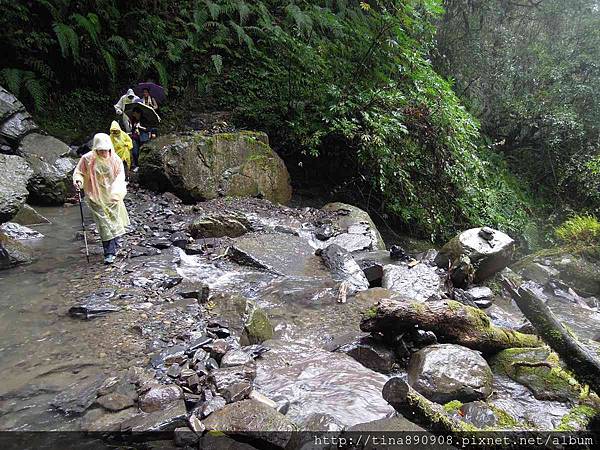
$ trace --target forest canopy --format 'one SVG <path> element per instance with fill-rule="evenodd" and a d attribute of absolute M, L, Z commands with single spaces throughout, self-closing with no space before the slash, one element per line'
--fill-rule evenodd
<path fill-rule="evenodd" d="M 532 243 L 536 227 L 535 217 L 552 213 L 558 204 L 593 212 L 600 206 L 598 187 L 598 70 L 600 15 L 597 1 L 521 0 L 286 1 L 198 0 L 193 1 L 37 0 L 14 2 L 2 0 L 2 55 L 0 83 L 24 101 L 50 132 L 72 142 L 106 125 L 115 99 L 134 82 L 153 78 L 169 90 L 170 128 L 178 129 L 178 112 L 192 104 L 233 111 L 239 126 L 267 131 L 276 149 L 300 159 L 343 159 L 351 169 L 347 175 L 369 208 L 383 212 L 404 231 L 438 241 L 467 226 L 491 225 Z"/>

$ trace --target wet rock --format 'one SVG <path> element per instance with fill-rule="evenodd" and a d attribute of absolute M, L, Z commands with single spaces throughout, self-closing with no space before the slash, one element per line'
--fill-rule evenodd
<path fill-rule="evenodd" d="M 441 294 L 443 285 L 441 277 L 436 272 L 435 268 L 422 264 L 418 264 L 412 267 L 406 264 L 399 265 L 388 265 L 384 266 L 384 272 L 382 280 L 382 287 L 399 293 L 403 296 L 414 301 L 424 301 L 432 296 Z"/>
<path fill-rule="evenodd" d="M 56 408 L 66 414 L 80 414 L 91 406 L 96 400 L 98 390 L 102 385 L 106 377 L 102 375 L 98 375 L 85 381 L 73 384 L 55 397 L 50 403 Z"/>
<path fill-rule="evenodd" d="M 449 275 L 453 285 L 460 288 L 464 288 L 473 283 L 475 274 L 475 268 L 468 256 L 464 255 L 461 255 L 453 261 L 449 269 Z"/>
<path fill-rule="evenodd" d="M 318 413 L 313 413 L 304 420 L 299 428 L 303 431 L 310 432 L 316 432 L 320 431 L 329 432 L 338 432 L 344 430 L 344 425 L 341 423 L 334 417 L 328 414 Z"/>
<path fill-rule="evenodd" d="M 206 214 L 197 218 L 189 225 L 188 229 L 193 238 L 218 238 L 227 236 L 232 238 L 239 237 L 252 230 L 250 222 L 243 214 L 235 213 L 226 213 L 224 214 Z"/>
<path fill-rule="evenodd" d="M 159 410 L 149 413 L 143 413 L 136 416 L 123 422 L 121 426 L 122 431 L 140 432 L 173 431 L 177 428 L 187 426 L 187 415 L 184 400 L 176 400 L 172 402 L 164 405 Z"/>
<path fill-rule="evenodd" d="M 365 290 L 369 288 L 369 282 L 363 271 L 356 262 L 345 249 L 336 244 L 331 244 L 318 252 L 327 268 L 331 271 L 333 278 L 337 281 L 345 282 L 348 287 L 348 295 L 352 295 L 357 292 Z"/>
<path fill-rule="evenodd" d="M 4 121 L 17 112 L 21 111 L 25 111 L 24 105 L 17 99 L 15 95 L 0 86 L 0 121 Z"/>
<path fill-rule="evenodd" d="M 536 282 L 541 285 L 546 285 L 549 281 L 559 277 L 560 272 L 556 269 L 549 266 L 544 265 L 537 262 L 532 262 L 525 266 L 519 273 L 524 277 L 528 279 Z"/>
<path fill-rule="evenodd" d="M 168 348 L 153 356 L 151 360 L 151 363 L 154 368 L 157 368 L 163 366 L 169 366 L 173 364 L 183 364 L 187 359 L 186 353 L 187 349 L 182 345 L 175 345 L 175 346 Z"/>
<path fill-rule="evenodd" d="M 200 435 L 207 429 L 204 425 L 196 415 L 192 414 L 189 419 L 190 428 L 196 433 Z M 223 403 L 223 407 L 225 405 L 224 401 Z"/>
<path fill-rule="evenodd" d="M 276 410 L 278 409 L 278 406 L 276 402 L 270 399 L 256 390 L 252 390 L 248 397 L 250 399 L 254 400 L 272 408 Z"/>
<path fill-rule="evenodd" d="M 0 125 L 0 137 L 2 137 L 14 144 L 18 143 L 25 135 L 34 131 L 38 130 L 38 128 L 30 114 L 23 110 L 15 113 L 9 117 L 2 123 Z"/>
<path fill-rule="evenodd" d="M 189 135 L 166 135 L 151 141 L 145 145 L 140 163 L 140 184 L 153 190 L 173 192 L 186 201 L 207 200 L 222 196 L 245 197 L 259 197 L 280 203 L 287 203 L 291 197 L 291 189 L 289 175 L 283 161 L 269 146 L 267 134 L 256 132 L 240 132 L 207 136 L 197 133 Z"/>
<path fill-rule="evenodd" d="M 219 394 L 223 396 L 228 403 L 236 402 L 245 398 L 249 395 L 252 390 L 252 384 L 253 380 L 256 375 L 256 368 L 253 363 L 240 366 L 213 370 L 210 374 L 210 379 L 215 386 Z"/>
<path fill-rule="evenodd" d="M 401 247 L 397 245 L 393 245 L 390 249 L 390 257 L 392 260 L 405 261 L 409 261 L 411 258 L 405 250 Z"/>
<path fill-rule="evenodd" d="M 507 266 L 512 257 L 514 246 L 514 241 L 507 235 L 494 229 L 492 235 L 484 233 L 485 236 L 480 235 L 482 228 L 472 228 L 461 233 L 448 242 L 440 251 L 435 259 L 435 263 L 442 268 L 447 268 L 462 256 L 467 256 L 475 268 L 474 281 L 479 282 L 500 271 Z"/>
<path fill-rule="evenodd" d="M 34 256 L 32 250 L 18 241 L 8 237 L 1 233 L 0 234 L 0 270 L 8 269 L 20 265 L 29 264 L 34 261 Z"/>
<path fill-rule="evenodd" d="M 113 392 L 99 397 L 96 401 L 99 405 L 106 409 L 110 411 L 118 411 L 134 406 L 135 402 L 134 397 L 129 395 L 124 394 L 117 392 Z"/>
<path fill-rule="evenodd" d="M 465 403 L 460 408 L 460 415 L 462 420 L 473 425 L 479 429 L 496 426 L 497 419 L 493 410 L 483 401 L 474 401 L 476 402 Z"/>
<path fill-rule="evenodd" d="M 177 294 L 184 298 L 192 298 L 197 300 L 199 304 L 204 303 L 208 300 L 210 293 L 209 286 L 203 283 L 199 282 L 190 282 L 186 281 L 178 285 L 176 290 Z"/>
<path fill-rule="evenodd" d="M 244 346 L 255 344 L 259 344 L 273 337 L 274 332 L 274 328 L 265 312 L 253 302 L 248 302 L 247 313 L 246 319 L 244 325 L 244 330 L 239 343 Z"/>
<path fill-rule="evenodd" d="M 170 239 L 166 238 L 167 237 L 164 237 L 160 238 L 152 239 L 148 241 L 147 240 L 147 244 L 152 247 L 154 247 L 158 249 L 166 249 L 172 246 L 173 245 Z"/>
<path fill-rule="evenodd" d="M 83 298 L 78 305 L 71 307 L 68 312 L 70 316 L 86 320 L 105 315 L 110 313 L 119 311 L 120 307 L 111 304 L 110 300 L 114 297 L 115 291 L 111 289 L 100 289 Z"/>
<path fill-rule="evenodd" d="M 488 287 L 483 286 L 479 287 L 474 287 L 467 290 L 466 292 L 470 297 L 477 307 L 482 308 L 488 308 L 492 303 L 494 296 L 494 292 Z"/>
<path fill-rule="evenodd" d="M 162 385 L 160 386 L 156 386 L 152 388 L 146 393 L 139 398 L 139 406 L 142 411 L 150 413 L 161 410 L 167 405 L 175 401 L 183 398 L 183 392 L 179 386 L 175 385 Z"/>
<path fill-rule="evenodd" d="M 178 363 L 174 363 L 176 364 L 171 365 L 168 370 L 167 373 L 168 376 L 172 378 L 178 378 L 180 375 L 182 370 Z"/>
<path fill-rule="evenodd" d="M 332 221 L 336 228 L 348 233 L 358 235 L 363 234 L 369 238 L 369 242 L 366 247 L 361 244 L 350 247 L 343 245 L 346 238 L 341 238 L 331 243 L 336 243 L 350 252 L 360 250 L 357 246 L 361 247 L 368 250 L 385 250 L 385 244 L 377 228 L 368 213 L 354 206 L 337 202 L 339 203 L 330 203 L 324 206 L 321 210 L 336 213 Z"/>
<path fill-rule="evenodd" d="M 509 349 L 501 351 L 489 360 L 494 372 L 504 374 L 519 383 L 527 387 L 533 394 L 536 399 L 548 401 L 552 400 L 564 402 L 576 402 L 581 392 L 581 387 L 573 377 L 560 366 L 558 356 L 545 346 L 539 348 Z"/>
<path fill-rule="evenodd" d="M 199 435 L 187 427 L 182 427 L 174 429 L 174 442 L 177 447 L 184 447 L 197 445 L 199 439 Z"/>
<path fill-rule="evenodd" d="M 465 290 L 459 288 L 455 288 L 452 293 L 453 299 L 465 305 L 472 307 L 477 307 L 477 306 L 474 302 L 472 296 L 468 294 Z"/>
<path fill-rule="evenodd" d="M 81 424 L 81 430 L 83 431 L 96 432 L 101 431 L 116 432 L 120 431 L 123 422 L 135 416 L 139 413 L 137 408 L 129 408 L 116 412 L 108 412 L 102 409 L 98 408 L 97 409 L 89 410 L 82 419 Z"/>
<path fill-rule="evenodd" d="M 329 239 L 335 235 L 335 230 L 333 226 L 329 224 L 325 224 L 317 228 L 314 233 L 316 238 L 321 241 L 325 241 Z"/>
<path fill-rule="evenodd" d="M 221 431 L 225 433 L 246 432 L 251 432 L 254 439 L 281 448 L 285 448 L 291 438 L 292 433 L 296 428 L 285 416 L 279 413 L 274 409 L 253 400 L 244 400 L 242 401 L 230 404 L 210 415 L 204 422 L 207 430 Z"/>
<path fill-rule="evenodd" d="M 132 246 L 129 252 L 129 258 L 133 258 L 145 256 L 156 256 L 161 254 L 161 251 L 159 249 L 152 247 L 136 246 Z"/>
<path fill-rule="evenodd" d="M 19 240 L 40 239 L 44 237 L 44 235 L 38 232 L 27 227 L 16 223 L 10 222 L 6 222 L 0 226 L 0 231 L 4 235 L 12 239 Z"/>
<path fill-rule="evenodd" d="M 279 233 L 250 233 L 235 239 L 228 255 L 238 264 L 257 268 L 276 274 L 303 276 L 329 277 L 329 274 L 322 265 L 319 257 L 314 254 L 314 250 L 305 239 L 297 236 Z"/>
<path fill-rule="evenodd" d="M 226 353 L 222 356 L 221 363 L 221 367 L 224 368 L 238 366 L 246 364 L 252 362 L 253 360 L 252 356 L 240 349 L 231 350 Z"/>
<path fill-rule="evenodd" d="M 588 296 L 600 295 L 600 263 L 578 256 L 568 254 L 552 259 L 552 267 L 559 270 L 561 280 L 565 282 L 581 295 Z"/>
<path fill-rule="evenodd" d="M 394 354 L 393 350 L 378 342 L 370 336 L 366 336 L 354 342 L 343 345 L 335 351 L 347 354 L 366 367 L 372 370 L 383 373 L 390 373 L 394 368 L 396 358 Z"/>
<path fill-rule="evenodd" d="M 408 383 L 420 393 L 429 399 L 442 404 L 454 400 L 459 400 L 465 402 L 486 398 L 491 392 L 492 386 L 492 372 L 484 358 L 477 352 L 461 346 L 450 344 L 438 344 L 424 348 L 413 354 L 410 360 L 408 370 Z"/>
<path fill-rule="evenodd" d="M 2 173 L 2 177 L 0 177 L 0 223 L 11 220 L 19 211 L 26 201 L 28 194 L 26 187 L 33 172 L 25 160 L 18 156 L 0 154 L 0 173 Z"/>
<path fill-rule="evenodd" d="M 42 224 L 51 223 L 48 219 L 38 213 L 35 209 L 25 203 L 18 212 L 12 219 L 13 222 L 24 226 Z"/>
<path fill-rule="evenodd" d="M 348 432 L 425 432 L 426 430 L 400 415 L 393 415 L 392 417 L 388 417 L 354 425 L 348 428 Z"/>
<path fill-rule="evenodd" d="M 172 234 L 169 238 L 173 246 L 180 248 L 184 250 L 187 247 L 188 243 L 188 237 L 185 233 L 181 232 L 176 232 Z"/>
<path fill-rule="evenodd" d="M 206 417 L 215 412 L 223 408 L 227 404 L 226 399 L 219 395 L 215 395 L 208 400 L 202 407 L 202 417 Z"/>

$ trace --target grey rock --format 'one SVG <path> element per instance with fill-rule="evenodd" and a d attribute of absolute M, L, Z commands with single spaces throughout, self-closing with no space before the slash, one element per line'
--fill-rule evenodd
<path fill-rule="evenodd" d="M 0 270 L 8 269 L 20 265 L 31 264 L 34 260 L 34 256 L 31 248 L 24 245 L 18 241 L 7 236 L 0 232 Z"/>
<path fill-rule="evenodd" d="M 296 429 L 292 422 L 274 409 L 253 400 L 245 400 L 230 404 L 210 415 L 204 422 L 207 430 L 212 431 L 220 431 L 225 433 L 246 432 L 252 432 L 252 437 L 269 445 L 281 448 L 285 448 L 291 438 L 292 434 Z"/>
<path fill-rule="evenodd" d="M 326 432 L 338 432 L 344 430 L 344 425 L 334 417 L 328 414 L 320 413 L 311 413 L 302 423 L 300 427 L 302 431 L 311 432 L 317 432 L 321 431 Z"/>
<path fill-rule="evenodd" d="M 166 405 L 183 398 L 183 391 L 178 385 L 162 385 L 160 386 L 155 386 L 139 398 L 139 406 L 142 411 L 149 413 L 163 409 Z"/>
<path fill-rule="evenodd" d="M 101 431 L 116 432 L 120 431 L 123 422 L 135 416 L 139 413 L 137 408 L 132 407 L 116 412 L 108 412 L 101 408 L 98 408 L 90 410 L 85 414 L 81 421 L 81 431 L 97 432 Z"/>
<path fill-rule="evenodd" d="M 247 311 L 242 335 L 240 339 L 240 344 L 246 346 L 261 343 L 272 338 L 274 334 L 274 328 L 264 310 L 258 306 L 253 302 L 248 301 L 247 306 Z"/>
<path fill-rule="evenodd" d="M 43 224 L 50 223 L 50 221 L 45 217 L 39 214 L 35 209 L 25 203 L 18 212 L 12 219 L 13 222 L 25 226 Z"/>
<path fill-rule="evenodd" d="M 97 403 L 104 408 L 110 411 L 118 411 L 134 406 L 135 402 L 133 397 L 128 395 L 117 392 L 113 392 L 102 396 L 97 399 Z"/>
<path fill-rule="evenodd" d="M 514 247 L 514 241 L 507 235 L 494 229 L 492 240 L 483 239 L 479 234 L 482 228 L 472 228 L 461 233 L 452 239 L 441 249 L 436 258 L 435 262 L 439 267 L 446 268 L 461 256 L 467 256 L 475 268 L 474 279 L 475 283 L 481 281 L 500 271 L 508 265 L 512 258 Z"/>
<path fill-rule="evenodd" d="M 231 350 L 224 354 L 223 358 L 222 356 L 220 367 L 223 368 L 238 366 L 246 364 L 252 362 L 253 360 L 252 356 L 240 349 Z"/>
<path fill-rule="evenodd" d="M 289 174 L 282 159 L 269 147 L 267 134 L 255 132 L 240 132 L 207 136 L 197 133 L 186 135 L 171 134 L 162 136 L 146 144 L 141 154 L 139 179 L 142 186 L 158 191 L 171 191 L 186 201 L 209 200 L 220 196 L 261 197 L 279 203 L 287 203 L 291 197 L 291 188 Z"/>
<path fill-rule="evenodd" d="M 256 375 L 256 368 L 254 363 L 241 366 L 232 367 L 213 370 L 210 374 L 210 379 L 215 386 L 218 393 L 222 395 L 228 403 L 239 401 L 247 397 L 252 390 L 252 382 Z"/>
<path fill-rule="evenodd" d="M 44 235 L 38 232 L 27 227 L 16 223 L 10 222 L 6 222 L 0 226 L 0 232 L 6 236 L 12 239 L 19 240 L 40 239 L 44 237 Z"/>
<path fill-rule="evenodd" d="M 2 175 L 0 178 L 0 222 L 5 222 L 11 220 L 19 211 L 26 201 L 28 194 L 26 187 L 33 172 L 25 160 L 18 156 L 0 154 L 0 172 Z"/>
<path fill-rule="evenodd" d="M 109 289 L 100 289 L 83 298 L 78 305 L 71 307 L 68 312 L 70 316 L 86 320 L 105 315 L 109 313 L 116 312 L 121 309 L 117 306 L 112 304 L 110 300 L 114 297 L 116 291 Z"/>
<path fill-rule="evenodd" d="M 0 136 L 15 144 L 17 143 L 27 134 L 37 130 L 38 128 L 30 114 L 25 111 L 18 111 L 6 119 L 0 125 Z"/>
<path fill-rule="evenodd" d="M 347 354 L 368 368 L 375 371 L 383 373 L 390 373 L 394 368 L 396 358 L 394 354 L 393 350 L 378 342 L 370 336 L 360 338 L 354 342 L 349 343 L 340 347 L 335 351 Z"/>
<path fill-rule="evenodd" d="M 377 228 L 368 213 L 361 209 L 352 205 L 337 202 L 324 205 L 322 210 L 335 213 L 335 216 L 332 221 L 335 227 L 350 234 L 361 235 L 367 236 L 370 241 L 366 248 L 355 240 L 352 249 L 343 245 L 348 238 L 341 238 L 335 242 L 350 252 L 355 251 L 357 246 L 370 250 L 385 250 L 385 244 Z"/>
<path fill-rule="evenodd" d="M 479 353 L 464 347 L 452 344 L 438 344 L 424 348 L 413 354 L 410 360 L 408 370 L 408 383 L 420 393 L 430 400 L 443 404 L 453 400 L 458 400 L 465 402 L 486 398 L 491 392 L 492 386 L 492 372 L 486 361 Z"/>
<path fill-rule="evenodd" d="M 15 113 L 21 111 L 25 111 L 24 105 L 17 99 L 15 95 L 0 86 L 0 121 L 3 121 Z"/>
<path fill-rule="evenodd" d="M 242 213 L 228 213 L 219 214 L 206 214 L 197 218 L 189 225 L 188 229 L 193 238 L 197 239 L 202 238 L 218 238 L 227 236 L 232 238 L 239 237 L 250 231 L 252 228 L 249 220 Z"/>
<path fill-rule="evenodd" d="M 433 267 L 420 263 L 412 267 L 405 264 L 384 266 L 384 272 L 382 280 L 382 287 L 400 293 L 405 297 L 414 301 L 424 301 L 432 296 L 441 294 L 443 286 L 442 280 Z"/>
<path fill-rule="evenodd" d="M 410 432 L 425 432 L 426 430 L 400 415 L 395 415 L 391 417 L 388 417 L 354 425 L 348 428 L 348 431 L 353 432 L 399 432 L 403 433 Z M 432 439 L 435 436 L 431 435 Z"/>
<path fill-rule="evenodd" d="M 460 409 L 461 413 L 461 419 L 479 428 L 493 427 L 496 424 L 497 420 L 496 416 L 492 409 L 484 402 L 480 401 L 471 402 L 463 404 Z"/>
<path fill-rule="evenodd" d="M 526 266 L 518 273 L 529 280 L 533 280 L 541 285 L 545 285 L 551 280 L 559 277 L 560 271 L 552 267 L 541 264 L 537 262 L 532 262 Z"/>
<path fill-rule="evenodd" d="M 202 417 L 206 417 L 214 412 L 219 410 L 223 408 L 228 402 L 223 397 L 219 395 L 215 395 L 202 406 Z"/>
<path fill-rule="evenodd" d="M 181 427 L 174 430 L 174 441 L 176 446 L 179 447 L 193 446 L 198 444 L 199 439 L 199 435 L 187 427 Z"/>
<path fill-rule="evenodd" d="M 347 283 L 348 287 L 348 294 L 351 295 L 369 288 L 369 282 L 363 271 L 352 257 L 348 251 L 336 244 L 331 244 L 319 252 L 326 267 L 331 271 L 332 275 L 335 280 Z"/>
<path fill-rule="evenodd" d="M 90 407 L 96 400 L 98 390 L 102 385 L 106 377 L 102 375 L 98 375 L 87 380 L 73 384 L 59 394 L 51 401 L 51 405 L 66 414 L 80 414 Z"/>
<path fill-rule="evenodd" d="M 173 431 L 178 428 L 187 426 L 187 414 L 185 404 L 183 400 L 176 400 L 165 405 L 159 410 L 149 413 L 142 413 L 134 417 L 123 422 L 121 426 L 121 431 L 142 432 L 169 431 Z"/>

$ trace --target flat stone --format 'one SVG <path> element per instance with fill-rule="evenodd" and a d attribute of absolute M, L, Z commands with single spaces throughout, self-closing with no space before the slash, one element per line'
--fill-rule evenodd
<path fill-rule="evenodd" d="M 223 368 L 238 366 L 248 363 L 252 362 L 253 360 L 252 356 L 240 349 L 235 350 L 231 350 L 224 354 L 223 358 L 222 356 L 220 367 Z"/>
<path fill-rule="evenodd" d="M 139 398 L 139 406 L 142 411 L 150 413 L 152 412 L 161 410 L 164 406 L 171 403 L 176 400 L 183 398 L 183 392 L 179 386 L 175 385 L 167 385 L 165 386 L 159 386 L 151 388 L 150 390 Z"/>
<path fill-rule="evenodd" d="M 98 375 L 88 380 L 78 383 L 73 384 L 59 394 L 51 401 L 51 405 L 63 412 L 67 414 L 80 414 L 91 406 L 96 400 L 98 390 L 102 385 L 106 378 L 104 375 Z"/>
<path fill-rule="evenodd" d="M 138 415 L 139 413 L 138 409 L 132 407 L 116 412 L 109 412 L 99 408 L 88 411 L 82 419 L 81 422 L 81 431 L 96 432 L 102 431 L 111 432 L 117 432 L 121 430 L 121 424 L 127 420 Z"/>
<path fill-rule="evenodd" d="M 187 411 L 183 400 L 176 400 L 172 402 L 164 405 L 159 410 L 149 413 L 142 413 L 134 417 L 123 422 L 121 426 L 121 431 L 142 432 L 173 431 L 178 428 L 187 426 Z"/>
<path fill-rule="evenodd" d="M 43 239 L 44 235 L 38 232 L 27 227 L 16 223 L 11 222 L 7 222 L 0 225 L 0 231 L 5 235 L 13 239 L 18 240 Z"/>
<path fill-rule="evenodd" d="M 15 223 L 26 226 L 50 223 L 50 221 L 45 217 L 38 213 L 35 209 L 28 205 L 24 204 L 15 216 L 11 220 Z"/>
<path fill-rule="evenodd" d="M 443 283 L 441 277 L 436 273 L 436 269 L 430 266 L 423 264 L 418 264 L 412 267 L 404 263 L 399 265 L 386 265 L 383 269 L 382 287 L 399 293 L 404 297 L 413 301 L 424 301 L 433 296 L 440 295 L 443 288 Z"/>
<path fill-rule="evenodd" d="M 99 397 L 96 401 L 99 405 L 110 411 L 118 411 L 134 406 L 134 399 L 127 395 L 115 392 L 116 393 L 110 393 L 103 396 Z"/>
<path fill-rule="evenodd" d="M 344 353 L 350 356 L 368 368 L 375 371 L 383 373 L 390 373 L 394 368 L 396 358 L 393 350 L 376 341 L 373 337 L 368 336 L 342 346 L 335 351 Z"/>
<path fill-rule="evenodd" d="M 210 374 L 210 379 L 215 386 L 218 393 L 222 395 L 228 403 L 239 401 L 247 397 L 252 389 L 252 382 L 256 374 L 256 368 L 254 363 L 246 365 L 213 370 Z"/>

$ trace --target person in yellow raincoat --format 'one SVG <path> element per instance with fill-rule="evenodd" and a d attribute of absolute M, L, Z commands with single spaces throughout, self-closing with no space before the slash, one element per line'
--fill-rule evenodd
<path fill-rule="evenodd" d="M 129 175 L 129 169 L 131 166 L 131 153 L 133 146 L 133 142 L 129 135 L 123 131 L 121 129 L 117 121 L 112 121 L 110 129 L 110 137 L 115 151 L 118 157 L 123 161 L 125 173 L 125 178 L 128 179 Z"/>
<path fill-rule="evenodd" d="M 73 174 L 73 184 L 77 190 L 83 189 L 86 195 L 87 203 L 95 222 L 103 244 L 105 264 L 113 264 L 117 251 L 117 238 L 125 234 L 126 228 L 129 224 L 129 217 L 123 201 L 126 194 L 126 186 L 124 170 L 122 161 L 116 154 L 110 136 L 104 133 L 97 133 L 93 140 L 92 151 L 82 156 Z"/>

